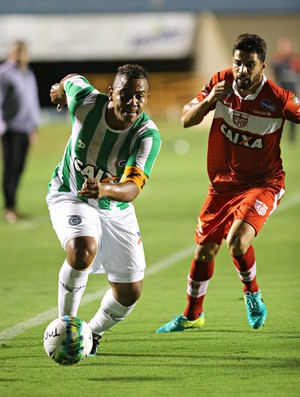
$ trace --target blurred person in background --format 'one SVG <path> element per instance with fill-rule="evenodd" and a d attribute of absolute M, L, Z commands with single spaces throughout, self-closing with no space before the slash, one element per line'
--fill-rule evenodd
<path fill-rule="evenodd" d="M 257 280 L 257 271 L 255 253 L 252 242 L 270 216 L 277 207 L 285 191 L 285 179 L 280 152 L 280 143 L 285 120 L 300 124 L 300 99 L 292 92 L 280 87 L 266 77 L 264 73 L 266 65 L 266 43 L 260 36 L 246 33 L 238 36 L 233 46 L 232 59 L 232 67 L 216 73 L 194 99 L 183 107 L 182 123 L 185 128 L 200 124 L 209 111 L 215 111 L 209 135 L 207 164 L 210 183 L 208 195 L 200 212 L 195 237 L 197 245 L 187 281 L 187 305 L 183 313 L 159 328 L 156 332 L 178 332 L 190 329 L 200 329 L 205 323 L 203 304 L 209 284 L 214 272 L 215 260 L 224 238 L 242 284 L 248 321 L 251 328 L 258 329 L 264 325 L 267 312 Z M 273 272 L 271 263 L 268 271 Z"/>
<path fill-rule="evenodd" d="M 141 192 L 150 175 L 161 145 L 161 137 L 156 125 L 144 112 L 150 92 L 149 87 L 148 72 L 141 65 L 127 64 L 118 68 L 113 84 L 108 90 L 108 95 L 98 92 L 83 76 L 71 74 L 52 86 L 50 93 L 52 103 L 57 104 L 59 110 L 67 103 L 72 122 L 72 133 L 61 162 L 54 171 L 50 184 L 47 199 L 53 227 L 67 254 L 59 273 L 58 302 L 59 317 L 66 315 L 76 316 L 90 273 L 106 273 L 111 288 L 103 296 L 99 310 L 89 322 L 93 335 L 93 347 L 90 355 L 97 355 L 98 344 L 102 334 L 126 318 L 132 310 L 140 296 L 146 266 L 143 245 L 134 207 L 132 203 Z"/>
<path fill-rule="evenodd" d="M 37 83 L 33 72 L 29 66 L 29 53 L 27 44 L 22 40 L 11 43 L 8 52 L 7 60 L 0 65 L 0 133 L 2 141 L 3 161 L 3 167 L 2 186 L 4 197 L 4 215 L 6 222 L 13 223 L 24 217 L 17 210 L 17 194 L 21 176 L 24 169 L 30 144 L 35 142 L 37 137 L 37 130 L 40 120 L 40 108 Z"/>
<path fill-rule="evenodd" d="M 295 93 L 299 93 L 300 75 L 300 56 L 296 51 L 296 47 L 294 43 L 290 38 L 286 37 L 281 37 L 278 41 L 278 51 L 275 55 L 273 59 L 273 66 L 275 74 L 275 78 L 278 85 L 282 87 Z M 289 132 L 288 137 L 291 142 L 296 142 L 296 124 L 289 122 Z"/>

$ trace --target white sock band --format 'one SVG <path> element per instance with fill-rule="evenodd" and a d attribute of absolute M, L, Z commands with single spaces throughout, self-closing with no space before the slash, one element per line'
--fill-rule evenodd
<path fill-rule="evenodd" d="M 249 270 L 245 271 L 240 271 L 237 269 L 239 276 L 242 282 L 251 282 L 256 276 L 256 261 L 254 264 Z"/>
<path fill-rule="evenodd" d="M 208 286 L 210 279 L 209 280 L 201 281 L 196 281 L 194 280 L 188 275 L 187 281 L 188 279 L 187 288 L 187 294 L 193 298 L 198 298 L 206 294 Z"/>

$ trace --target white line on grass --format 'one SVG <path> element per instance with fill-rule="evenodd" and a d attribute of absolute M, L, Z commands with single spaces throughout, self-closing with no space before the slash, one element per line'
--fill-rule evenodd
<path fill-rule="evenodd" d="M 41 324 L 57 317 L 57 306 L 36 316 L 0 332 L 0 347 L 4 342 L 21 334 L 30 328 Z M 195 244 L 182 250 L 148 267 L 146 271 L 146 277 L 157 273 L 173 265 L 179 261 L 185 258 L 192 253 L 195 248 Z M 300 201 L 300 192 L 297 192 L 282 202 L 275 214 L 279 212 L 281 213 L 292 207 L 299 205 Z M 97 299 L 101 299 L 108 287 L 104 287 L 96 292 L 85 295 L 82 300 L 81 306 Z"/>
<path fill-rule="evenodd" d="M 0 332 L 0 347 L 4 342 L 17 336 L 21 334 L 31 327 L 37 326 L 45 322 L 53 319 L 57 317 L 57 306 L 36 316 L 23 322 L 17 324 Z M 192 253 L 195 248 L 195 244 L 178 252 L 148 267 L 146 271 L 146 277 L 157 273 L 164 269 L 169 267 L 179 261 L 185 258 Z M 98 299 L 100 300 L 103 295 L 108 288 L 108 286 L 101 289 L 94 293 L 87 294 L 83 297 L 81 302 L 81 306 L 88 303 Z"/>
<path fill-rule="evenodd" d="M 279 212 L 281 213 L 286 210 L 292 207 L 297 206 L 299 205 L 300 201 L 300 192 L 297 192 L 295 193 L 289 197 L 288 196 L 285 200 L 284 196 L 283 199 L 278 208 L 275 212 L 274 214 L 278 213 Z"/>

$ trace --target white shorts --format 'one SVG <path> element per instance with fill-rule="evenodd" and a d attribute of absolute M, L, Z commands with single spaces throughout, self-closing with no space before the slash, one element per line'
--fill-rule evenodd
<path fill-rule="evenodd" d="M 65 249 L 67 242 L 75 237 L 88 236 L 94 237 L 98 243 L 98 251 L 95 259 L 90 269 L 90 273 L 106 273 L 109 281 L 125 283 L 138 281 L 144 279 L 144 272 L 146 265 L 144 251 L 139 228 L 134 208 L 131 203 L 128 209 L 121 210 L 117 208 L 113 210 L 104 210 L 98 209 L 87 204 L 74 196 L 72 197 L 66 194 L 60 194 L 55 197 L 47 198 L 50 215 L 53 227 L 63 248 Z"/>

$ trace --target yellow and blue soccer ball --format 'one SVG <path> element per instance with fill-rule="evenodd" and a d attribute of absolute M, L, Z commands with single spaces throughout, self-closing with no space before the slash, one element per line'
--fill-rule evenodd
<path fill-rule="evenodd" d="M 87 323 L 79 318 L 70 316 L 66 316 L 59 318 L 57 318 L 48 325 L 44 333 L 44 348 L 48 356 L 60 365 L 73 365 L 78 363 L 88 356 L 92 348 L 93 342 L 92 333 Z"/>

